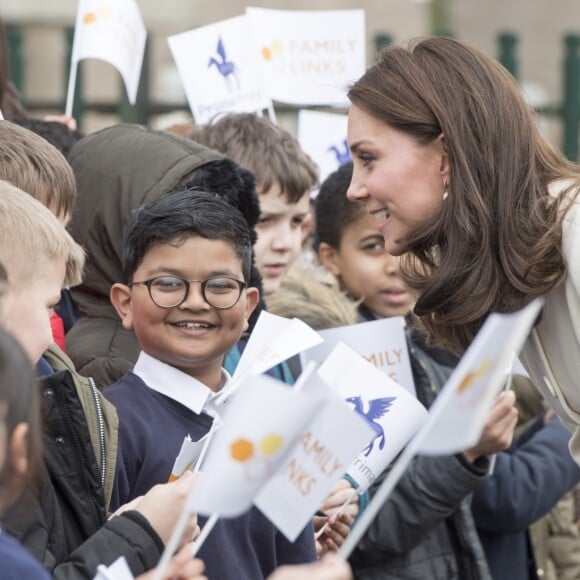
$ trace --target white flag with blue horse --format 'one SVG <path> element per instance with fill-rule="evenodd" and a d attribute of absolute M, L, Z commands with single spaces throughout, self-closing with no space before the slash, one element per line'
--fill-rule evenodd
<path fill-rule="evenodd" d="M 374 436 L 368 445 L 364 447 L 347 472 L 359 486 L 359 491 L 365 491 L 381 472 L 386 468 L 426 421 L 428 415 L 426 409 L 406 390 L 370 363 L 361 355 L 343 343 L 339 343 L 318 370 L 320 377 L 351 406 L 355 412 L 365 419 L 374 432 Z"/>
<path fill-rule="evenodd" d="M 231 112 L 257 112 L 272 108 L 272 102 L 268 94 L 265 80 L 262 75 L 260 58 L 251 41 L 252 31 L 248 18 L 244 15 L 228 19 L 168 37 L 169 46 L 174 57 L 187 99 L 196 123 L 201 124 L 207 123 L 216 115 Z"/>

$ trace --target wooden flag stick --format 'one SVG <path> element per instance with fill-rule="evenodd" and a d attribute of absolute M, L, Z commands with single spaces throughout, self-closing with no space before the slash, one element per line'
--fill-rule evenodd
<path fill-rule="evenodd" d="M 203 446 L 199 456 L 194 466 L 193 473 L 199 472 L 208 450 L 212 440 L 220 425 L 219 426 L 220 421 L 219 416 L 214 416 L 213 419 L 212 425 Z"/>
<path fill-rule="evenodd" d="M 188 501 L 177 522 L 160 560 L 156 568 L 153 576 L 153 580 L 162 580 L 164 574 L 168 564 L 177 548 L 180 540 L 186 527 L 191 514 L 188 506 L 189 502 Z"/>
<path fill-rule="evenodd" d="M 71 68 L 69 76 L 66 105 L 65 111 L 65 115 L 72 117 L 73 108 L 77 75 L 78 62 L 71 61 Z"/>
<path fill-rule="evenodd" d="M 358 490 L 353 490 L 353 493 L 345 501 L 338 511 L 332 515 L 338 518 L 352 502 L 358 495 Z M 316 540 L 320 538 L 328 526 L 329 525 L 328 520 L 319 531 L 315 535 Z"/>
<path fill-rule="evenodd" d="M 272 123 L 277 124 L 277 121 L 275 111 L 272 103 L 271 100 L 268 106 L 268 114 L 269 118 Z"/>
<path fill-rule="evenodd" d="M 200 534 L 193 544 L 192 549 L 192 556 L 195 556 L 215 526 L 219 519 L 219 514 L 212 514 L 205 524 Z"/>

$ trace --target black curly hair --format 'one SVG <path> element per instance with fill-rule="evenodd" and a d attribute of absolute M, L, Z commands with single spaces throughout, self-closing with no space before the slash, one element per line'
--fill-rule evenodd
<path fill-rule="evenodd" d="M 352 178 L 353 168 L 352 162 L 346 162 L 324 180 L 315 201 L 315 218 L 314 247 L 317 252 L 320 243 L 324 242 L 334 248 L 338 248 L 345 229 L 352 223 L 356 221 L 365 210 L 363 204 L 352 202 L 345 197 Z"/>
<path fill-rule="evenodd" d="M 190 189 L 194 188 L 216 193 L 221 197 L 225 199 L 242 213 L 249 227 L 251 243 L 253 247 L 257 239 L 257 234 L 255 228 L 260 216 L 259 198 L 256 189 L 256 182 L 254 174 L 250 171 L 242 167 L 230 159 L 225 158 L 207 164 L 197 169 L 191 180 L 186 182 L 180 189 Z M 257 287 L 262 297 L 263 293 L 262 277 L 255 263 L 254 251 L 252 252 L 251 265 L 251 271 L 247 281 L 249 286 Z M 252 330 L 261 312 L 265 307 L 265 302 L 261 299 L 249 319 L 249 333 Z"/>

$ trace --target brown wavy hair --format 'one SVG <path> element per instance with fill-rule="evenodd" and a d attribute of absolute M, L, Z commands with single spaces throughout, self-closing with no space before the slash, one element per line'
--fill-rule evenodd
<path fill-rule="evenodd" d="M 516 82 L 499 63 L 465 43 L 453 39 L 434 37 L 412 42 L 408 48 L 393 46 L 382 51 L 377 62 L 350 88 L 349 97 L 352 103 L 377 119 L 414 137 L 419 144 L 427 144 L 442 134 L 449 158 L 448 196 L 441 212 L 415 229 L 407 238 L 408 252 L 402 261 L 402 273 L 405 281 L 419 296 L 414 310 L 433 342 L 459 354 L 465 350 L 490 312 L 512 312 L 556 287 L 567 276 L 562 247 L 562 220 L 572 195 L 580 185 L 580 171 L 549 144 L 538 131 L 534 112 L 524 99 Z M 558 196 L 549 195 L 548 186 L 557 180 L 568 180 Z"/>

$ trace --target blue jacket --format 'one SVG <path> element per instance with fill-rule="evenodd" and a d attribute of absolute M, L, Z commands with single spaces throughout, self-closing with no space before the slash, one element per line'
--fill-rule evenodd
<path fill-rule="evenodd" d="M 494 580 L 525 580 L 537 578 L 536 568 L 529 543 L 528 526 L 551 510 L 558 500 L 580 481 L 580 467 L 572 460 L 568 448 L 570 433 L 557 418 L 544 427 L 542 416 L 518 438 L 507 452 L 498 454 L 494 472 L 474 494 L 472 508 L 479 534 Z"/>

